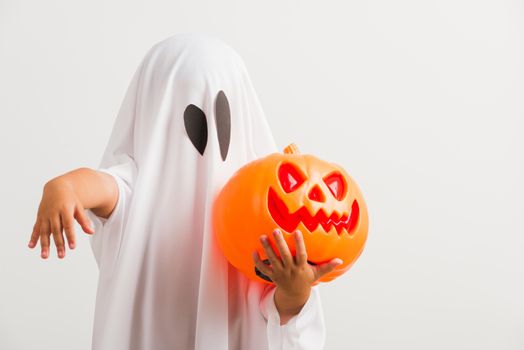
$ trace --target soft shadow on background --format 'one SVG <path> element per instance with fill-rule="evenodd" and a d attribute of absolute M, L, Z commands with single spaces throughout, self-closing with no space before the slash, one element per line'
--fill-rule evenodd
<path fill-rule="evenodd" d="M 281 148 L 294 141 L 304 153 L 312 153 L 343 165 L 360 185 L 369 206 L 370 236 L 362 257 L 346 275 L 321 289 L 328 331 L 326 349 L 524 349 L 524 103 L 524 4 L 520 1 L 467 1 L 463 0 L 403 1 L 372 0 L 330 3 L 314 1 L 197 1 L 175 2 L 147 1 L 0 1 L 0 142 L 1 172 L 0 349 L 90 349 L 97 270 L 87 239 L 77 224 L 78 247 L 58 261 L 55 250 L 49 260 L 40 259 L 38 250 L 30 250 L 27 245 L 45 181 L 79 166 L 97 167 L 125 91 L 138 62 L 153 44 L 180 31 L 199 31 L 217 36 L 235 48 L 244 59 L 276 139 Z"/>

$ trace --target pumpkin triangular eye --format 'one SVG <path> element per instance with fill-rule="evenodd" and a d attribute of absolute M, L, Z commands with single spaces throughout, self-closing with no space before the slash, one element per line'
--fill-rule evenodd
<path fill-rule="evenodd" d="M 304 182 L 306 178 L 300 170 L 296 167 L 290 163 L 283 163 L 279 168 L 278 173 L 279 181 L 282 186 L 283 190 L 287 193 L 291 192 L 297 189 Z"/>
<path fill-rule="evenodd" d="M 323 180 L 333 195 L 337 200 L 342 200 L 346 193 L 346 183 L 341 173 L 336 171 L 324 177 Z"/>

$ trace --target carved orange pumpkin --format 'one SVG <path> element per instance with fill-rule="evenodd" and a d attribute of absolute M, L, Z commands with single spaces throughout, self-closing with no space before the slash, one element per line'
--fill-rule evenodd
<path fill-rule="evenodd" d="M 292 254 L 296 254 L 292 232 L 297 229 L 302 232 L 308 256 L 308 263 L 320 264 L 335 258 L 343 259 L 343 263 L 330 273 L 321 278 L 319 282 L 327 282 L 346 272 L 361 254 L 367 237 L 368 225 L 367 208 L 360 191 L 349 175 L 338 165 L 326 162 L 308 154 L 300 154 L 295 145 L 291 144 L 284 150 L 284 154 L 275 153 L 254 161 L 240 168 L 229 180 L 219 194 L 214 203 L 213 220 L 214 229 L 219 245 L 225 256 L 231 264 L 251 279 L 272 283 L 270 279 L 255 268 L 251 252 L 257 250 L 263 260 L 267 258 L 258 238 L 263 234 L 267 235 L 274 249 L 278 253 L 271 233 L 276 227 L 280 228 Z"/>

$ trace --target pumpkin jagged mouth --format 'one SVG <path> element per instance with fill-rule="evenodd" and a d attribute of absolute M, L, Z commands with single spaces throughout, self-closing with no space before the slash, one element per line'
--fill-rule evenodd
<path fill-rule="evenodd" d="M 303 206 L 293 213 L 290 213 L 284 201 L 280 199 L 277 193 L 270 186 L 268 194 L 268 207 L 270 214 L 273 219 L 280 227 L 286 231 L 291 232 L 295 230 L 301 221 L 310 232 L 315 230 L 320 223 L 326 233 L 334 226 L 339 236 L 344 230 L 351 235 L 357 223 L 359 215 L 359 207 L 356 200 L 353 201 L 350 214 L 344 214 L 340 216 L 335 212 L 328 216 L 322 208 L 314 215 L 310 214 L 306 207 Z"/>

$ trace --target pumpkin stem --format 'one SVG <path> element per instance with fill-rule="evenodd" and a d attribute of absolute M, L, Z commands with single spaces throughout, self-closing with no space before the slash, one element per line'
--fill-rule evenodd
<path fill-rule="evenodd" d="M 297 146 L 293 143 L 291 143 L 291 144 L 284 148 L 284 154 L 299 154 L 300 152 Z"/>

